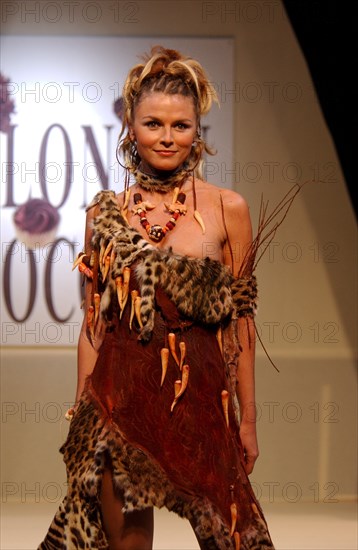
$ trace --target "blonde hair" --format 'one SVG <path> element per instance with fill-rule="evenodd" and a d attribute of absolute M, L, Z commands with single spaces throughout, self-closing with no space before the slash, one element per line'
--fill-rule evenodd
<path fill-rule="evenodd" d="M 184 56 L 178 51 L 164 48 L 158 45 L 153 47 L 148 55 L 143 56 L 143 63 L 135 65 L 129 72 L 124 85 L 122 94 L 124 105 L 124 109 L 121 132 L 119 138 L 118 151 L 123 154 L 125 165 L 130 169 L 134 169 L 138 166 L 140 159 L 128 133 L 128 127 L 133 122 L 134 110 L 144 95 L 154 92 L 160 92 L 171 95 L 178 94 L 192 98 L 197 117 L 198 131 L 196 142 L 188 159 L 189 164 L 196 168 L 197 175 L 201 176 L 200 167 L 204 151 L 212 155 L 213 153 L 200 135 L 200 117 L 209 111 L 214 101 L 218 103 L 217 95 L 200 63 L 189 57 Z M 126 136 L 122 138 L 127 130 Z"/>

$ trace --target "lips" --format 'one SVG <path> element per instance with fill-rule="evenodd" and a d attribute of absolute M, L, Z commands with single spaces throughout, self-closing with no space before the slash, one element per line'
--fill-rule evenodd
<path fill-rule="evenodd" d="M 176 155 L 176 151 L 166 150 L 158 150 L 156 151 L 155 151 L 158 155 L 167 157 L 173 156 L 175 153 Z"/>

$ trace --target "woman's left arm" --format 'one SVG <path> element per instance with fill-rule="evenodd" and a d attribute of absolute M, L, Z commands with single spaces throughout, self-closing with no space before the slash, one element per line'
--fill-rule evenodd
<path fill-rule="evenodd" d="M 253 470 L 255 462 L 259 454 L 257 441 L 256 426 L 255 383 L 255 325 L 252 317 L 247 316 L 238 318 L 238 335 L 241 348 L 237 371 L 237 392 L 240 409 L 240 435 L 244 450 L 246 465 L 246 471 L 249 475 Z M 226 263 L 232 267 L 234 275 L 237 276 L 240 267 L 246 253 L 252 241 L 252 225 L 248 206 L 245 200 L 235 192 L 225 190 L 222 195 L 227 236 L 230 243 L 226 242 L 224 250 Z"/>

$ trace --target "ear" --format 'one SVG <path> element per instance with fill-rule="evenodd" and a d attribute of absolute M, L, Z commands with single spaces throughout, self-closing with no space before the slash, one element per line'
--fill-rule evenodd
<path fill-rule="evenodd" d="M 131 141 L 135 141 L 135 135 L 133 127 L 130 125 L 128 125 L 128 134 Z"/>

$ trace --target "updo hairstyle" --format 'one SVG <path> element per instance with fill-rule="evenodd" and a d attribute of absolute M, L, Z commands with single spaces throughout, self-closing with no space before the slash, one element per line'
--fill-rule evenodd
<path fill-rule="evenodd" d="M 137 152 L 136 145 L 130 138 L 128 131 L 128 126 L 133 120 L 135 108 L 146 94 L 153 92 L 160 92 L 171 95 L 178 94 L 188 97 L 192 97 L 197 117 L 198 130 L 194 145 L 187 161 L 187 169 L 196 171 L 197 176 L 201 177 L 200 167 L 204 151 L 210 154 L 214 154 L 200 135 L 200 117 L 209 111 L 213 101 L 218 102 L 216 93 L 200 63 L 189 57 L 184 56 L 176 50 L 166 49 L 161 46 L 154 46 L 149 54 L 143 55 L 143 63 L 134 66 L 129 72 L 124 85 L 122 94 L 124 106 L 123 110 L 122 127 L 119 138 L 118 153 L 122 153 L 125 165 L 133 173 L 141 160 Z M 126 136 L 122 138 L 127 130 Z"/>

